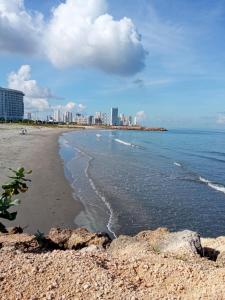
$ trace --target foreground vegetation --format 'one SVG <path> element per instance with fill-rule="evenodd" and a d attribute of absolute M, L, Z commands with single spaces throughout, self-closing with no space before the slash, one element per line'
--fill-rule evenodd
<path fill-rule="evenodd" d="M 11 180 L 7 183 L 2 185 L 2 189 L 3 191 L 1 195 L 0 196 L 0 218 L 9 220 L 11 221 L 16 219 L 17 213 L 16 211 L 10 212 L 9 209 L 20 204 L 20 200 L 14 197 L 21 193 L 25 193 L 28 189 L 28 187 L 27 183 L 32 181 L 30 179 L 26 178 L 26 175 L 31 174 L 32 171 L 27 171 L 26 172 L 24 168 L 20 168 L 16 170 L 9 169 L 12 173 L 12 175 L 8 176 Z M 5 227 L 1 222 L 0 224 L 0 232 L 7 232 L 6 228 Z"/>

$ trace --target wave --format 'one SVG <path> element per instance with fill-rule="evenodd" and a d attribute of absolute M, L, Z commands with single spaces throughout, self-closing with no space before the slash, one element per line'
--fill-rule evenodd
<path fill-rule="evenodd" d="M 109 212 L 109 217 L 108 222 L 106 226 L 109 232 L 116 238 L 117 238 L 116 234 L 112 229 L 111 227 L 113 222 L 113 211 L 110 204 L 106 199 L 105 197 L 101 195 L 101 194 L 96 187 L 93 180 L 91 178 L 88 173 L 88 172 L 90 165 L 91 162 L 94 158 L 88 154 L 77 147 L 74 147 L 74 149 L 80 153 L 81 153 L 87 157 L 88 157 L 88 160 L 87 165 L 85 169 L 85 175 L 87 178 L 91 187 L 100 200 L 104 203 L 107 208 Z"/>
<path fill-rule="evenodd" d="M 223 193 L 225 194 L 225 186 L 224 186 L 220 184 L 214 183 L 200 176 L 199 179 L 200 181 L 206 184 L 213 189 Z"/>
<path fill-rule="evenodd" d="M 174 162 L 174 166 L 175 164 L 176 166 L 181 167 L 181 164 L 177 162 Z"/>
<path fill-rule="evenodd" d="M 126 142 L 122 140 L 118 139 L 114 139 L 115 141 L 119 143 L 124 145 L 133 147 L 137 147 L 137 146 L 128 142 Z"/>

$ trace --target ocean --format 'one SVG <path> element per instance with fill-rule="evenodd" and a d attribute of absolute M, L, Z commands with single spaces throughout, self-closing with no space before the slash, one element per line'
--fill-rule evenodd
<path fill-rule="evenodd" d="M 103 130 L 83 130 L 65 133 L 59 138 L 60 154 L 64 162 L 64 167 L 66 176 L 74 190 L 74 198 L 82 203 L 83 211 L 74 219 L 77 225 L 96 231 L 106 231 L 113 237 L 123 234 L 133 235 L 143 230 L 165 227 L 172 231 L 187 229 L 197 231 L 203 236 L 213 237 L 225 234 L 225 132 L 220 131 L 180 130 L 172 130 L 164 132 L 123 131 Z"/>

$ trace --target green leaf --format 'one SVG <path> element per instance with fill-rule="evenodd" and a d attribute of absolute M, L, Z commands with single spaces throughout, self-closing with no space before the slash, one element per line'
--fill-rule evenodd
<path fill-rule="evenodd" d="M 11 221 L 15 220 L 16 216 L 17 216 L 17 212 L 10 213 L 7 211 L 0 213 L 0 218 L 6 219 Z"/>

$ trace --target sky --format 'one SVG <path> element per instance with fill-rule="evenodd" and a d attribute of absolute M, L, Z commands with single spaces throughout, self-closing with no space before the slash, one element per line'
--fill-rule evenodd
<path fill-rule="evenodd" d="M 118 107 L 120 113 L 137 116 L 144 125 L 159 126 L 170 128 L 212 128 L 225 129 L 225 0 L 84 0 L 0 0 L 0 86 L 22 90 L 25 94 L 25 112 L 38 112 L 43 115 L 50 114 L 56 109 L 77 111 L 93 115 L 96 111 L 109 112 L 111 107 Z"/>

